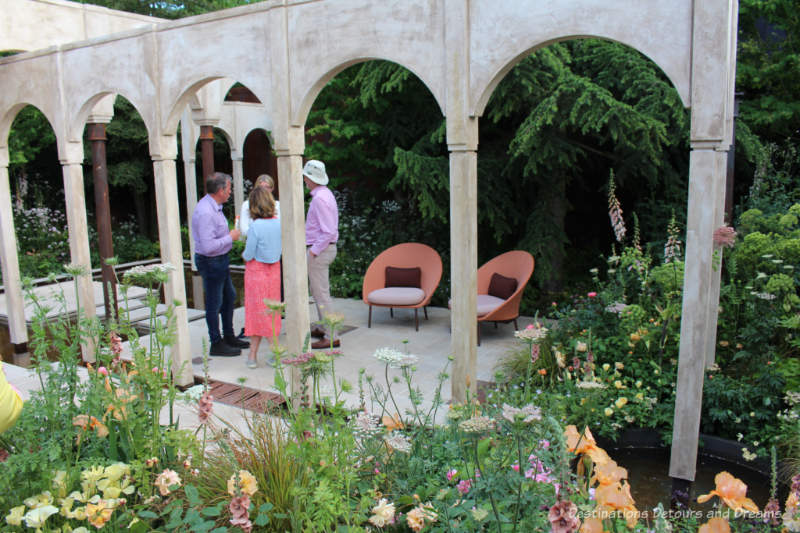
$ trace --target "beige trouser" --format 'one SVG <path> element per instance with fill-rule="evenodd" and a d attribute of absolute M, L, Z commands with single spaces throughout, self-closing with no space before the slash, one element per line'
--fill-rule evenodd
<path fill-rule="evenodd" d="M 334 311 L 332 300 L 330 295 L 329 272 L 330 265 L 336 257 L 337 249 L 336 244 L 331 244 L 315 257 L 308 253 L 308 271 L 310 292 L 314 299 L 318 314 L 319 321 L 322 321 L 325 314 L 333 313 Z"/>

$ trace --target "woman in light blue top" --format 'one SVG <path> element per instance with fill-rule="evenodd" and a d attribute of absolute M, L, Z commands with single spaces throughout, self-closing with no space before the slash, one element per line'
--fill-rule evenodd
<path fill-rule="evenodd" d="M 281 236 L 280 221 L 275 213 L 274 200 L 271 194 L 265 187 L 255 187 L 249 197 L 249 209 L 252 222 L 249 227 L 246 246 L 242 256 L 245 261 L 245 333 L 250 339 L 250 351 L 247 366 L 251 368 L 257 368 L 257 353 L 262 337 L 272 337 L 275 343 L 280 332 L 281 318 L 279 311 L 269 309 L 264 300 L 280 303 L 280 274 Z"/>

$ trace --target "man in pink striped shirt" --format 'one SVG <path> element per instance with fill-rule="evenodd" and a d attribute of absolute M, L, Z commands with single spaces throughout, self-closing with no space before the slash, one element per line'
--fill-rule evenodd
<path fill-rule="evenodd" d="M 310 160 L 304 165 L 303 178 L 312 198 L 306 218 L 305 232 L 308 255 L 307 259 L 310 291 L 315 301 L 319 322 L 326 315 L 334 312 L 333 303 L 330 295 L 329 268 L 336 256 L 337 250 L 336 244 L 338 240 L 338 209 L 334 195 L 327 186 L 329 180 L 324 163 L 316 160 Z M 327 339 L 325 330 L 318 323 L 312 326 L 311 335 L 320 339 L 311 344 L 312 349 L 321 349 L 340 346 L 340 339 Z"/>

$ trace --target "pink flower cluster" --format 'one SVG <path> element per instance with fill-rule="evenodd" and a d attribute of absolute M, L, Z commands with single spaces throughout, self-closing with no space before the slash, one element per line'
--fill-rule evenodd
<path fill-rule="evenodd" d="M 713 241 L 716 246 L 732 248 L 735 243 L 737 232 L 731 226 L 722 226 L 713 232 Z"/>
<path fill-rule="evenodd" d="M 229 507 L 232 517 L 230 521 L 231 525 L 236 526 L 248 533 L 252 530 L 252 523 L 249 518 L 250 497 L 245 492 L 240 495 L 232 498 Z"/>
<path fill-rule="evenodd" d="M 283 359 L 281 363 L 288 365 L 300 366 L 307 363 L 314 358 L 314 352 L 306 352 L 301 354 L 294 358 Z"/>
<path fill-rule="evenodd" d="M 205 424 L 208 420 L 213 410 L 213 395 L 209 394 L 211 393 L 207 391 L 202 394 L 202 395 L 198 401 L 198 418 L 201 424 Z"/>
<path fill-rule="evenodd" d="M 616 239 L 618 242 L 622 243 L 626 233 L 626 229 L 623 217 L 620 203 L 615 194 L 615 189 L 612 175 L 609 185 L 609 191 L 608 195 L 609 203 L 609 215 Z"/>
<path fill-rule="evenodd" d="M 110 344 L 110 348 L 115 357 L 119 356 L 122 352 L 122 341 L 120 337 L 115 332 L 111 332 L 109 335 Z"/>
<path fill-rule="evenodd" d="M 543 463 L 533 454 L 528 457 L 531 468 L 525 471 L 525 477 L 539 483 L 552 483 L 555 489 L 557 495 L 560 489 L 560 484 L 555 482 L 555 478 L 551 475 L 551 471 L 545 467 Z"/>

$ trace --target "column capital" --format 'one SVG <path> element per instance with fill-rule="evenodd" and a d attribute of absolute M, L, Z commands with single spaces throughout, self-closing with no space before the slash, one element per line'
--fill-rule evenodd
<path fill-rule="evenodd" d="M 94 106 L 87 119 L 86 123 L 106 124 L 110 123 L 114 115 L 114 105 L 116 98 L 116 94 L 110 94 L 100 99 Z"/>
<path fill-rule="evenodd" d="M 174 160 L 177 158 L 177 139 L 175 135 L 163 135 L 161 136 L 151 136 L 150 143 L 150 156 L 153 161 Z"/>
<path fill-rule="evenodd" d="M 305 148 L 305 132 L 304 127 L 290 126 L 283 130 L 276 129 L 273 133 L 274 137 L 274 144 L 273 149 L 278 157 L 295 156 L 302 156 Z"/>
<path fill-rule="evenodd" d="M 69 165 L 81 165 L 84 160 L 84 154 L 83 143 L 82 141 L 74 142 L 67 141 L 58 143 L 58 152 L 59 160 L 62 166 Z"/>

